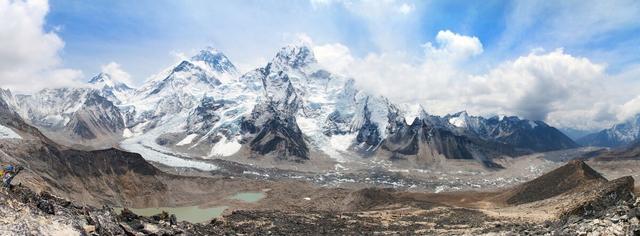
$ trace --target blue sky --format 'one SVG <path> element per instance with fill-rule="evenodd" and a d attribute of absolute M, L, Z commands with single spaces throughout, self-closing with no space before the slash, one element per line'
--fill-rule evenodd
<path fill-rule="evenodd" d="M 394 102 L 420 103 L 428 112 L 439 115 L 465 110 L 478 115 L 517 115 L 525 118 L 543 120 L 559 127 L 590 130 L 606 127 L 640 114 L 640 1 L 628 0 L 505 1 L 491 0 L 484 1 L 338 0 L 258 0 L 226 1 L 197 0 L 183 1 L 147 0 L 134 1 L 116 0 L 75 1 L 57 0 L 0 0 L 0 86 L 20 92 L 31 92 L 46 87 L 79 85 L 101 71 L 118 74 L 122 80 L 139 87 L 148 76 L 155 74 L 203 48 L 210 46 L 222 50 L 243 72 L 262 66 L 284 45 L 302 42 L 313 48 L 320 65 L 337 74 L 354 78 L 361 89 L 388 97 Z"/>
<path fill-rule="evenodd" d="M 144 78 L 173 62 L 172 53 L 182 52 L 188 54 L 200 48 L 211 45 L 223 51 L 237 63 L 252 64 L 259 60 L 271 57 L 278 48 L 293 41 L 296 34 L 303 33 L 309 35 L 316 43 L 340 43 L 346 45 L 357 55 L 388 50 L 397 50 L 420 54 L 422 44 L 431 41 L 440 30 L 449 30 L 460 34 L 478 37 L 482 43 L 485 51 L 482 58 L 476 59 L 491 64 L 524 54 L 535 48 L 555 49 L 560 47 L 572 55 L 588 57 L 597 62 L 606 62 L 611 70 L 618 71 L 629 65 L 640 62 L 640 20 L 620 27 L 610 27 L 586 38 L 560 37 L 549 32 L 565 25 L 575 27 L 563 29 L 569 34 L 577 28 L 590 27 L 589 22 L 576 18 L 571 22 L 558 22 L 574 5 L 584 4 L 579 1 L 553 6 L 540 6 L 529 9 L 509 1 L 395 1 L 389 6 L 406 4 L 412 8 L 408 15 L 391 11 L 369 16 L 340 2 L 321 3 L 309 1 L 131 1 L 73 1 L 55 0 L 50 2 L 50 11 L 46 18 L 46 27 L 57 31 L 66 44 L 61 55 L 66 66 L 80 69 L 86 74 L 98 73 L 100 65 L 113 61 L 119 62 L 135 79 Z M 525 19 L 531 14 L 538 14 L 529 22 L 517 18 L 519 13 Z M 612 6 L 612 10 L 625 6 Z M 611 51 L 621 51 L 612 56 Z"/>

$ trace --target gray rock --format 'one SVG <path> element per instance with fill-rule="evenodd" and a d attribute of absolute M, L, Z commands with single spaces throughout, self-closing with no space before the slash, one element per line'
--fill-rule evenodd
<path fill-rule="evenodd" d="M 618 216 L 615 216 L 611 217 L 610 221 L 613 223 L 617 223 L 621 220 L 620 219 Z"/>

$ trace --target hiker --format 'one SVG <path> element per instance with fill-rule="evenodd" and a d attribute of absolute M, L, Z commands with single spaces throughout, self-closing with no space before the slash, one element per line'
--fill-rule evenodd
<path fill-rule="evenodd" d="M 24 168 L 20 167 L 14 167 L 13 165 L 9 164 L 2 170 L 2 187 L 9 188 L 11 187 L 11 182 L 16 175 Z"/>

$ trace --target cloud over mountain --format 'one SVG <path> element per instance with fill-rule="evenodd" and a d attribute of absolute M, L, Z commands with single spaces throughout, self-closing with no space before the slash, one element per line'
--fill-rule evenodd
<path fill-rule="evenodd" d="M 313 46 L 318 58 L 319 63 L 330 69 L 355 78 L 359 85 L 365 88 L 385 95 L 400 102 L 420 102 L 430 113 L 443 114 L 464 110 L 477 114 L 489 115 L 500 114 L 515 114 L 529 119 L 544 120 L 560 126 L 586 129 L 605 126 L 617 119 L 613 112 L 618 108 L 614 101 L 607 101 L 608 84 L 612 79 L 606 72 L 606 65 L 593 62 L 586 58 L 573 56 L 560 49 L 549 51 L 537 49 L 526 55 L 502 62 L 483 73 L 475 73 L 465 67 L 477 56 L 483 53 L 483 45 L 477 37 L 458 34 L 445 29 L 438 33 L 434 42 L 424 43 L 425 52 L 423 57 L 417 60 L 401 53 L 371 53 L 363 57 L 354 56 L 347 46 L 337 43 Z"/>

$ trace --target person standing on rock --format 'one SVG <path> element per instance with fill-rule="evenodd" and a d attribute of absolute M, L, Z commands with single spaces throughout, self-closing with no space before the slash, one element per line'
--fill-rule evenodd
<path fill-rule="evenodd" d="M 2 180 L 2 187 L 9 188 L 11 187 L 11 182 L 16 175 L 24 168 L 20 167 L 17 167 L 17 168 L 10 164 L 9 165 L 4 168 L 3 167 Z"/>

